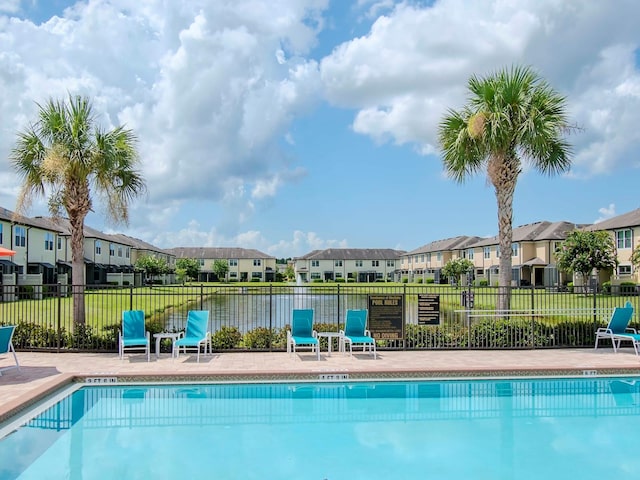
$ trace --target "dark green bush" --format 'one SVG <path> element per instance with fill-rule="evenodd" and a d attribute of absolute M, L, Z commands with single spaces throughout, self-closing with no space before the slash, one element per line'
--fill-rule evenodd
<path fill-rule="evenodd" d="M 236 348 L 242 340 L 243 336 L 237 327 L 222 326 L 221 328 L 212 335 L 212 348 L 219 350 L 230 349 Z"/>
<path fill-rule="evenodd" d="M 432 277 L 428 277 L 427 279 L 426 277 L 426 282 L 424 283 L 429 284 L 433 284 L 435 283 L 435 279 Z"/>
<path fill-rule="evenodd" d="M 243 341 L 245 348 L 252 349 L 268 349 L 271 345 L 274 337 L 273 333 L 270 329 L 263 327 L 258 327 L 254 329 L 245 333 Z"/>
<path fill-rule="evenodd" d="M 606 294 L 610 294 L 611 292 L 611 282 L 609 281 L 605 281 L 607 282 L 603 282 L 602 287 L 602 293 Z"/>

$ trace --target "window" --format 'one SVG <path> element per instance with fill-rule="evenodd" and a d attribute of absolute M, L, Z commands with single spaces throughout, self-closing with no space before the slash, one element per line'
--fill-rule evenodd
<path fill-rule="evenodd" d="M 413 258 L 413 262 L 416 263 L 418 263 L 418 257 L 419 259 L 418 255 L 415 255 Z"/>
<path fill-rule="evenodd" d="M 483 248 L 484 258 L 486 259 L 490 259 L 491 249 L 490 247 L 485 247 Z"/>
<path fill-rule="evenodd" d="M 619 230 L 615 232 L 616 244 L 618 249 L 628 249 L 632 248 L 632 233 L 631 229 L 626 229 L 624 230 Z"/>
<path fill-rule="evenodd" d="M 631 275 L 632 271 L 632 269 L 631 265 L 619 265 L 618 268 L 618 275 Z"/>
<path fill-rule="evenodd" d="M 16 226 L 15 229 L 15 246 L 18 247 L 22 247 L 26 246 L 26 231 L 25 227 L 20 226 Z"/>
<path fill-rule="evenodd" d="M 229 266 L 232 267 L 237 267 L 238 265 L 238 259 L 229 259 L 228 262 Z"/>
<path fill-rule="evenodd" d="M 202 257 L 201 259 L 198 259 L 199 265 L 202 267 L 204 267 L 205 261 Z"/>
<path fill-rule="evenodd" d="M 96 255 L 100 255 L 101 253 L 101 241 L 97 240 L 96 242 L 95 240 L 95 251 Z"/>
<path fill-rule="evenodd" d="M 2 244 L 3 240 L 3 224 L 0 224 L 0 244 Z"/>
<path fill-rule="evenodd" d="M 312 260 L 311 262 L 311 266 L 314 267 L 319 267 L 319 260 Z"/>
<path fill-rule="evenodd" d="M 125 257 L 128 258 L 130 258 L 130 247 L 126 247 L 125 253 Z"/>
<path fill-rule="evenodd" d="M 355 266 L 358 267 L 362 267 L 363 265 L 363 261 L 361 260 L 356 260 L 355 262 Z"/>
<path fill-rule="evenodd" d="M 431 260 L 431 253 L 427 253 L 426 258 L 427 258 L 427 262 L 430 262 Z"/>
<path fill-rule="evenodd" d="M 262 276 L 262 272 L 252 272 L 252 278 L 260 278 L 261 280 Z"/>
<path fill-rule="evenodd" d="M 122 246 L 118 246 L 118 257 L 122 258 L 121 257 L 123 256 L 123 248 Z"/>
<path fill-rule="evenodd" d="M 496 258 L 499 258 L 500 256 L 500 246 L 498 246 L 500 245 L 496 246 Z"/>
<path fill-rule="evenodd" d="M 377 260 L 372 260 L 372 267 L 378 267 L 379 265 L 379 261 Z"/>
<path fill-rule="evenodd" d="M 343 261 L 341 260 L 335 260 L 335 264 L 334 262 L 335 267 L 342 267 L 343 265 Z"/>
<path fill-rule="evenodd" d="M 336 278 L 342 278 L 343 276 L 342 272 L 336 272 L 335 275 Z"/>
<path fill-rule="evenodd" d="M 57 237 L 57 249 L 60 250 L 62 249 L 62 239 L 61 237 Z"/>
<path fill-rule="evenodd" d="M 254 259 L 253 262 L 253 266 L 261 266 L 261 259 Z"/>
<path fill-rule="evenodd" d="M 232 271 L 230 272 L 229 273 L 229 277 L 232 278 L 237 278 L 238 272 L 236 271 Z"/>
<path fill-rule="evenodd" d="M 474 249 L 471 249 L 471 248 L 467 250 L 467 257 L 469 260 L 473 260 L 474 258 Z"/>
<path fill-rule="evenodd" d="M 310 275 L 310 277 L 312 280 L 317 279 L 321 279 L 321 276 L 319 272 L 312 272 Z"/>
<path fill-rule="evenodd" d="M 53 233 L 47 232 L 45 235 L 44 246 L 45 250 L 53 251 L 54 245 L 54 237 Z"/>
<path fill-rule="evenodd" d="M 518 256 L 519 244 L 515 243 L 512 243 L 512 256 Z"/>
<path fill-rule="evenodd" d="M 423 264 L 425 260 L 425 256 L 423 253 L 420 257 L 420 260 Z"/>
<path fill-rule="evenodd" d="M 436 260 L 438 261 L 442 261 L 442 252 L 437 252 L 436 256 Z"/>
<path fill-rule="evenodd" d="M 394 260 L 387 260 L 387 267 L 394 267 L 395 265 L 395 264 Z"/>
<path fill-rule="evenodd" d="M 112 243 L 110 243 L 109 246 L 109 255 L 111 256 L 115 256 L 115 245 Z"/>

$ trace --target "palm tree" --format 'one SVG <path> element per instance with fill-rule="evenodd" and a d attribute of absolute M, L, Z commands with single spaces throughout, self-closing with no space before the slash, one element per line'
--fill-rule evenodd
<path fill-rule="evenodd" d="M 516 66 L 498 71 L 483 78 L 473 76 L 468 80 L 469 100 L 461 111 L 449 110 L 439 125 L 439 141 L 443 154 L 443 162 L 448 176 L 460 183 L 482 170 L 486 170 L 488 181 L 493 185 L 497 201 L 500 257 L 499 264 L 499 296 L 497 304 L 498 310 L 509 310 L 510 303 L 512 231 L 513 199 L 516 184 L 525 162 L 544 174 L 551 175 L 568 171 L 571 165 L 571 146 L 562 138 L 570 129 L 567 118 L 565 97 L 555 91 L 529 67 Z"/>
<path fill-rule="evenodd" d="M 128 206 L 132 199 L 146 190 L 145 182 L 137 170 L 138 156 L 136 148 L 136 137 L 131 130 L 127 130 L 120 126 L 106 132 L 97 125 L 90 100 L 84 97 L 70 95 L 67 102 L 51 99 L 44 105 L 39 105 L 38 120 L 18 134 L 18 139 L 11 153 L 11 161 L 23 181 L 16 211 L 25 212 L 34 197 L 48 195 L 49 209 L 54 218 L 59 218 L 65 211 L 68 218 L 71 237 L 72 263 L 72 281 L 74 321 L 79 324 L 85 324 L 84 292 L 85 278 L 84 251 L 84 219 L 93 206 L 92 191 L 96 193 L 106 205 L 107 215 L 115 222 L 128 222 Z"/>

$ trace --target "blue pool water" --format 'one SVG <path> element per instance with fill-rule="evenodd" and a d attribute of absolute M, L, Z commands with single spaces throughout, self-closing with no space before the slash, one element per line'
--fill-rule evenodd
<path fill-rule="evenodd" d="M 640 382 L 632 378 L 583 378 L 576 379 L 335 383 L 119 386 L 88 386 L 75 391 L 0 441 L 0 478 L 36 479 L 162 479 L 166 478 L 351 480 L 368 479 L 519 479 L 640 479 L 640 457 L 637 440 L 640 430 Z"/>

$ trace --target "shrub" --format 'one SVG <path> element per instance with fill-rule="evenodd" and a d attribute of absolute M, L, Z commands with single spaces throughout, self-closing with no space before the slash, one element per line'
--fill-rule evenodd
<path fill-rule="evenodd" d="M 605 281 L 607 282 L 603 282 L 602 287 L 602 292 L 605 294 L 611 294 L 611 282 L 609 281 Z"/>
<path fill-rule="evenodd" d="M 567 285 L 567 289 L 569 293 L 573 293 L 574 291 L 574 286 L 573 282 L 568 282 Z"/>
<path fill-rule="evenodd" d="M 273 337 L 273 333 L 270 329 L 263 327 L 258 327 L 254 329 L 245 333 L 243 341 L 245 347 L 251 349 L 267 349 L 271 346 Z"/>
<path fill-rule="evenodd" d="M 239 345 L 243 337 L 237 327 L 222 326 L 221 328 L 212 335 L 212 348 L 219 350 L 228 349 L 233 349 Z"/>
<path fill-rule="evenodd" d="M 476 285 L 480 287 L 488 287 L 489 285 L 489 284 L 488 280 L 484 279 L 481 279 L 476 281 Z"/>
<path fill-rule="evenodd" d="M 417 279 L 416 277 L 416 283 L 421 284 L 423 283 L 423 279 L 422 277 L 418 277 Z"/>
<path fill-rule="evenodd" d="M 427 278 L 426 279 L 426 284 L 433 284 L 435 283 L 435 279 L 433 277 L 429 277 Z"/>
<path fill-rule="evenodd" d="M 345 279 L 342 277 L 340 277 L 335 279 L 335 283 L 345 283 Z"/>
<path fill-rule="evenodd" d="M 401 281 L 401 283 L 408 283 L 408 279 L 407 277 L 403 277 Z"/>

